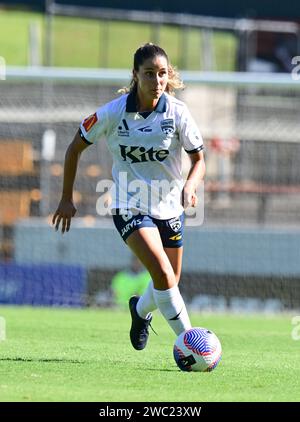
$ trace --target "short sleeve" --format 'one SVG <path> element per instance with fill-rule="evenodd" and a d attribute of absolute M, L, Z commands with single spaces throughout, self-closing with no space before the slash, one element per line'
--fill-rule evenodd
<path fill-rule="evenodd" d="M 189 111 L 185 105 L 180 121 L 179 134 L 179 138 L 184 148 L 187 153 L 194 153 L 202 150 L 204 146 L 203 145 L 203 140 L 199 130 Z"/>
<path fill-rule="evenodd" d="M 106 105 L 99 108 L 94 114 L 90 115 L 83 120 L 80 125 L 79 131 L 82 138 L 86 143 L 91 144 L 96 143 L 102 136 L 106 134 L 108 126 L 107 107 Z"/>

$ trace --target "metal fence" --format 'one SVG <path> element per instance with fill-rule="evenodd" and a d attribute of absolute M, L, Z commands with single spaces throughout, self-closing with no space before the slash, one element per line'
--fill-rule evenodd
<path fill-rule="evenodd" d="M 282 301 L 274 305 L 276 309 L 298 306 L 298 293 L 299 269 L 294 262 L 300 262 L 300 251 L 293 233 L 298 236 L 300 200 L 299 82 L 286 75 L 222 74 L 189 72 L 181 74 L 188 88 L 177 95 L 186 102 L 204 137 L 207 172 L 205 184 L 205 210 L 204 231 L 198 230 L 187 234 L 189 260 L 184 267 L 184 276 L 187 282 L 186 296 L 192 292 L 212 296 L 226 297 L 227 306 L 235 295 Z M 111 274 L 119 269 L 123 259 L 129 259 L 119 244 L 113 252 L 115 264 L 108 269 L 96 264 L 98 253 L 104 258 L 112 253 L 100 229 L 106 230 L 107 221 L 99 219 L 96 213 L 96 186 L 99 179 L 111 177 L 111 159 L 104 139 L 95 146 L 88 148 L 82 156 L 75 188 L 75 200 L 82 223 L 74 226 L 74 239 L 70 242 L 66 239 L 53 240 L 44 231 L 59 200 L 62 183 L 64 154 L 82 119 L 106 102 L 116 97 L 116 90 L 128 82 L 130 76 L 128 71 L 91 71 L 58 69 L 24 69 L 8 68 L 5 81 L 0 81 L 0 171 L 1 175 L 0 194 L 1 253 L 2 261 L 12 260 L 21 265 L 28 263 L 32 265 L 44 263 L 74 265 L 74 255 L 94 281 L 96 272 L 101 288 L 107 287 Z M 85 263 L 83 250 L 77 246 L 86 244 L 80 240 L 83 227 L 95 228 L 95 238 Z M 273 259 L 278 263 L 282 256 L 286 267 L 295 270 L 274 273 Z M 193 262 L 203 262 L 199 268 L 193 267 Z M 188 166 L 188 159 L 185 155 L 184 163 Z M 83 254 L 79 260 L 78 252 Z"/>

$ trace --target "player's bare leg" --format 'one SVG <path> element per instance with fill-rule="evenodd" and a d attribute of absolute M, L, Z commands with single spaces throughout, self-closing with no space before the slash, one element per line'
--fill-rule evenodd
<path fill-rule="evenodd" d="M 143 264 L 149 272 L 152 278 L 155 289 L 161 290 L 165 290 L 176 285 L 176 278 L 170 261 L 163 247 L 158 229 L 153 227 L 145 227 L 134 231 L 127 239 L 126 243 Z"/>
<path fill-rule="evenodd" d="M 182 267 L 183 247 L 175 248 L 166 248 L 165 246 L 164 250 L 172 266 L 177 284 L 179 283 L 181 274 Z"/>
<path fill-rule="evenodd" d="M 150 313 L 156 309 L 158 309 L 154 298 L 153 289 L 154 287 L 152 279 L 151 279 L 145 291 L 138 301 L 137 306 L 137 311 L 140 316 L 144 319 L 150 318 Z M 180 280 L 182 264 L 183 247 L 178 248 L 163 248 L 166 253 L 172 266 L 175 275 L 176 283 L 178 284 Z"/>

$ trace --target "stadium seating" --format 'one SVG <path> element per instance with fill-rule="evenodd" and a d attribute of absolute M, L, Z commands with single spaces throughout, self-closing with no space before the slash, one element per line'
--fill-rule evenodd
<path fill-rule="evenodd" d="M 5 175 L 16 176 L 31 173 L 33 173 L 34 169 L 33 164 L 33 152 L 32 148 L 31 143 L 22 141 L 12 140 L 2 140 L 0 143 L 0 175 Z"/>
<path fill-rule="evenodd" d="M 0 191 L 0 221 L 1 233 L 0 252 L 1 256 L 6 257 L 12 256 L 13 245 L 10 227 L 12 227 L 16 220 L 30 216 L 31 193 L 30 186 L 27 179 L 35 175 L 34 162 L 34 156 L 32 146 L 30 142 L 26 141 L 11 139 L 0 140 L 0 176 L 1 180 Z"/>

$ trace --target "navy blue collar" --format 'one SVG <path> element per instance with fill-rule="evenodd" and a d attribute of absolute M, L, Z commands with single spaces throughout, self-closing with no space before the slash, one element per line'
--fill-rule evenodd
<path fill-rule="evenodd" d="M 136 94 L 135 92 L 131 92 L 128 96 L 126 102 L 126 112 L 137 112 L 136 101 Z M 154 110 L 155 111 L 159 113 L 163 113 L 166 112 L 166 97 L 164 93 L 163 93 L 159 99 L 159 100 Z"/>

